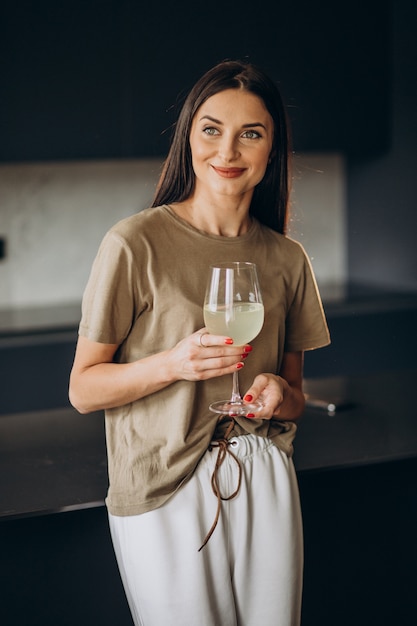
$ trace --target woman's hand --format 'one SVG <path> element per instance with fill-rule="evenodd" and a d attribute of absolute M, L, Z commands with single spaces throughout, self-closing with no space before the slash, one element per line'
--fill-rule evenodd
<path fill-rule="evenodd" d="M 305 400 L 302 390 L 302 379 L 303 355 L 300 351 L 293 353 L 285 353 L 279 376 L 269 373 L 264 373 L 256 376 L 253 383 L 244 396 L 244 401 L 249 402 L 258 400 L 262 402 L 263 408 L 257 416 L 263 419 L 268 419 L 275 418 L 283 420 L 294 420 L 300 417 L 304 410 Z"/>
<path fill-rule="evenodd" d="M 244 396 L 244 401 L 249 403 L 257 400 L 262 402 L 263 408 L 256 416 L 265 419 L 270 419 L 277 416 L 278 418 L 285 394 L 289 386 L 285 380 L 272 374 L 263 373 L 259 375 L 255 378 L 253 383 Z"/>
<path fill-rule="evenodd" d="M 232 339 L 222 336 L 209 335 L 204 328 L 181 340 L 173 348 L 143 358 L 137 361 L 126 363 L 114 363 L 113 359 L 118 346 L 114 344 L 104 344 L 91 341 L 81 335 L 78 339 L 76 353 L 70 379 L 70 401 L 77 410 L 82 413 L 124 405 L 156 392 L 179 380 L 198 381 L 225 375 L 243 367 L 243 360 L 251 350 L 250 346 L 234 346 Z"/>
<path fill-rule="evenodd" d="M 244 360 L 252 349 L 250 345 L 242 346 L 234 346 L 231 338 L 223 336 L 211 335 L 203 328 L 182 340 L 170 351 L 168 357 L 170 365 L 175 372 L 178 380 L 199 381 L 226 375 L 232 373 L 237 369 L 241 369 L 244 365 Z"/>

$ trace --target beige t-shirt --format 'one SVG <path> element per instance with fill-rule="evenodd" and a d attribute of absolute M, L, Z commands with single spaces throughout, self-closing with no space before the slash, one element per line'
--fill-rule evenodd
<path fill-rule="evenodd" d="M 96 342 L 120 344 L 115 356 L 116 362 L 130 362 L 173 347 L 180 340 L 204 326 L 203 303 L 210 264 L 224 261 L 256 262 L 265 309 L 265 321 L 262 331 L 251 343 L 253 350 L 239 374 L 242 393 L 248 388 L 257 374 L 263 372 L 279 373 L 284 352 L 314 349 L 329 344 L 329 335 L 316 285 L 308 259 L 298 243 L 254 221 L 246 235 L 230 238 L 203 233 L 181 219 L 167 206 L 145 210 L 118 223 L 104 237 L 93 266 L 83 300 L 80 334 Z M 210 402 L 231 397 L 231 375 L 200 382 L 179 381 L 157 392 L 127 405 L 105 411 L 110 486 L 106 503 L 112 515 L 132 515 L 142 513 L 162 505 L 190 476 L 212 440 L 223 430 L 216 427 L 219 417 L 208 410 Z M 271 438 L 280 449 L 291 455 L 296 425 L 290 422 L 237 418 L 232 436 L 248 433 Z"/>

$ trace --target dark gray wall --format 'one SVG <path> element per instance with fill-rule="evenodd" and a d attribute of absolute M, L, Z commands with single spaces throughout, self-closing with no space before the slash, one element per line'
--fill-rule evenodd
<path fill-rule="evenodd" d="M 417 3 L 413 0 L 397 0 L 394 4 L 392 22 L 392 66 L 393 86 L 392 93 L 387 92 L 386 97 L 392 99 L 392 118 L 391 122 L 392 138 L 390 150 L 384 156 L 367 160 L 354 159 L 350 162 L 348 172 L 348 239 L 349 273 L 351 280 L 388 286 L 417 290 L 417 92 Z"/>
<path fill-rule="evenodd" d="M 377 154 L 387 147 L 386 120 L 389 115 L 389 102 L 383 97 L 389 81 L 389 13 L 392 0 L 349 0 L 334 11 L 334 0 L 309 1 L 263 0 L 258 6 L 251 0 L 241 0 L 238 4 L 213 0 L 208 4 L 198 0 L 183 0 L 179 4 L 166 0 L 156 3 L 132 0 L 43 0 L 36 2 L 25 0 L 4 0 L 0 21 L 0 56 L 3 96 L 0 100 L 0 161 L 75 159 L 165 156 L 171 130 L 183 97 L 197 78 L 212 65 L 226 58 L 246 58 L 263 66 L 280 85 L 293 126 L 294 146 L 297 151 L 343 151 L 350 154 Z M 362 146 L 360 138 L 366 130 L 368 141 Z"/>

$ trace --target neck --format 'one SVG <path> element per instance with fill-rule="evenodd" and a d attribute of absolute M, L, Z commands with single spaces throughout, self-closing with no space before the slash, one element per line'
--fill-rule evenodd
<path fill-rule="evenodd" d="M 240 236 L 248 232 L 251 224 L 251 219 L 249 215 L 249 202 L 231 202 L 230 199 L 224 198 L 220 204 L 211 201 L 199 199 L 198 201 L 194 198 L 190 198 L 184 202 L 172 204 L 171 207 L 177 215 L 199 230 L 209 234 L 227 237 L 235 237 Z"/>

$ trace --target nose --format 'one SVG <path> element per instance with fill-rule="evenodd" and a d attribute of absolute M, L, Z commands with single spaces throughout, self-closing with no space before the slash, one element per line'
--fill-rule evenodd
<path fill-rule="evenodd" d="M 219 156 L 225 163 L 230 162 L 234 160 L 239 157 L 240 153 L 238 147 L 237 142 L 235 138 L 226 134 L 222 138 L 219 145 L 218 150 Z"/>

